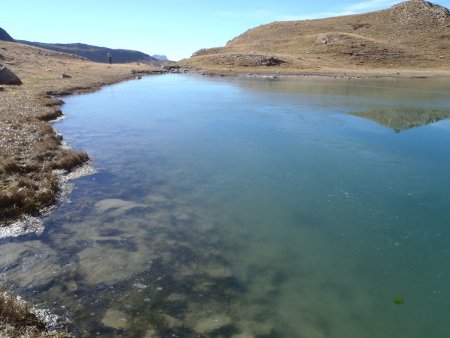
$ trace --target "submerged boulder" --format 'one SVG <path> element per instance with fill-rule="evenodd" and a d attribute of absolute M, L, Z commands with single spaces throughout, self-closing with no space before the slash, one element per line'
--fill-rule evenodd
<path fill-rule="evenodd" d="M 0 66 L 0 84 L 9 85 L 21 85 L 22 83 L 22 81 L 9 69 L 5 66 Z"/>

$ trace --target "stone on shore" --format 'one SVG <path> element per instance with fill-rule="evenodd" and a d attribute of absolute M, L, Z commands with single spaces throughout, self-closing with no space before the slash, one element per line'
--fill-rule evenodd
<path fill-rule="evenodd" d="M 9 85 L 21 85 L 22 81 L 18 78 L 18 76 L 5 66 L 0 66 L 0 84 Z"/>

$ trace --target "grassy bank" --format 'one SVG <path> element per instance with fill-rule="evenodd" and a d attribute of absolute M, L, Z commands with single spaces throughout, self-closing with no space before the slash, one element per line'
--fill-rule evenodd
<path fill-rule="evenodd" d="M 71 333 L 56 330 L 55 328 L 51 328 L 51 324 L 45 321 L 45 319 L 28 307 L 27 303 L 11 294 L 0 290 L 0 337 L 13 337 L 17 338 L 21 337 L 28 338 L 37 338 L 46 337 L 61 338 L 72 337 Z"/>

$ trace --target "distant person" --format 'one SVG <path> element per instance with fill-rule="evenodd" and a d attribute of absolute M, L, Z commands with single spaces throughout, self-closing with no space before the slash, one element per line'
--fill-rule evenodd
<path fill-rule="evenodd" d="M 112 57 L 110 52 L 108 52 L 107 55 L 109 63 L 110 64 L 112 64 Z"/>

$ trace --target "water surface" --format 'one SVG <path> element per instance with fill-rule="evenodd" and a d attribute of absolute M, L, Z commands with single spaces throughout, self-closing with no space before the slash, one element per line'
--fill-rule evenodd
<path fill-rule="evenodd" d="M 207 78 L 169 75 L 150 77 L 105 88 L 97 93 L 67 98 L 64 108 L 67 118 L 55 125 L 72 147 L 87 150 L 98 173 L 77 180 L 69 199 L 46 218 L 44 234 L 0 241 L 2 281 L 17 292 L 59 314 L 68 315 L 84 336 L 175 337 L 449 337 L 450 271 L 450 172 L 450 121 L 450 81 L 440 80 L 375 80 Z"/>

